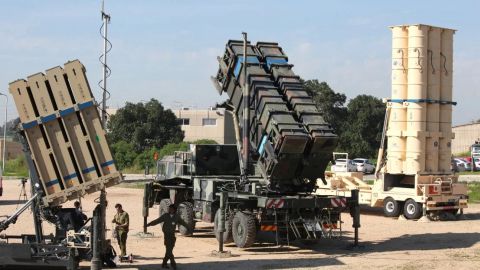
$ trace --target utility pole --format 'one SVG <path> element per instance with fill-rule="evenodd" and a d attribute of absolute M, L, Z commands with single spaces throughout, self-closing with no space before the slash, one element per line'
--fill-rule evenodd
<path fill-rule="evenodd" d="M 4 121 L 3 138 L 2 159 L 2 168 L 0 176 L 0 178 L 2 178 L 4 174 L 6 158 L 6 138 L 7 122 L 8 108 L 7 110 L 8 104 L 8 97 L 6 94 L 0 93 L 0 95 L 5 97 L 5 113 L 4 111 L 5 117 Z"/>

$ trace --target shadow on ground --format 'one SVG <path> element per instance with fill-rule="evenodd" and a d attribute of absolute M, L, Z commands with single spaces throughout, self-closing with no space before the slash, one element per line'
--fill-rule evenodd
<path fill-rule="evenodd" d="M 325 266 L 345 265 L 335 258 L 303 258 L 301 259 L 263 259 L 259 260 L 253 259 L 247 260 L 225 261 L 204 262 L 192 263 L 178 263 L 178 268 L 184 270 L 201 270 L 224 269 L 247 269 L 251 270 L 256 269 L 281 269 L 304 268 L 313 268 Z M 141 265 L 135 266 L 140 270 L 149 270 L 160 269 L 161 264 L 148 264 L 146 265 Z"/>
<path fill-rule="evenodd" d="M 408 235 L 408 234 L 388 239 L 383 241 L 371 242 L 368 241 L 359 243 L 361 248 L 356 249 L 346 248 L 351 251 L 346 253 L 353 256 L 364 253 L 379 252 L 405 251 L 420 250 L 431 250 L 454 249 L 468 248 L 480 242 L 480 233 L 473 232 L 471 233 L 441 233 Z M 341 246 L 333 240 L 327 239 L 314 246 L 304 246 L 301 248 L 308 248 L 315 253 L 321 253 L 329 255 L 341 254 L 345 254 L 345 246 Z"/>
<path fill-rule="evenodd" d="M 0 200 L 0 206 L 3 205 L 21 205 L 27 202 L 26 200 Z"/>
<path fill-rule="evenodd" d="M 372 242 L 361 242 L 361 247 L 352 249 L 347 247 L 353 242 L 346 238 L 339 241 L 338 239 L 324 239 L 315 244 L 307 245 L 301 242 L 295 242 L 288 246 L 277 246 L 273 243 L 258 243 L 244 250 L 250 258 L 243 260 L 241 254 L 239 259 L 234 260 L 224 259 L 216 261 L 182 263 L 181 259 L 186 257 L 177 257 L 179 264 L 179 268 L 185 270 L 193 269 L 197 270 L 234 269 L 268 269 L 315 268 L 325 266 L 340 266 L 345 264 L 338 259 L 345 257 L 354 257 L 372 253 L 392 252 L 409 252 L 417 250 L 430 250 L 459 249 L 471 247 L 480 241 L 480 233 L 473 232 L 471 233 L 449 233 L 406 235 L 391 238 L 384 241 Z M 134 256 L 135 262 L 132 264 L 120 264 L 118 268 L 123 269 L 132 269 L 147 270 L 160 269 L 161 265 L 162 253 L 157 257 L 150 257 Z M 325 256 L 317 258 L 267 259 L 255 259 L 255 256 L 265 255 L 270 253 L 281 254 L 312 255 L 316 254 Z M 230 244 L 225 247 L 235 253 L 234 245 Z M 153 260 L 157 260 L 159 263 L 148 263 Z M 148 264 L 136 264 L 146 262 Z"/>
<path fill-rule="evenodd" d="M 468 213 L 464 214 L 465 221 L 466 220 L 480 220 L 480 213 Z"/>

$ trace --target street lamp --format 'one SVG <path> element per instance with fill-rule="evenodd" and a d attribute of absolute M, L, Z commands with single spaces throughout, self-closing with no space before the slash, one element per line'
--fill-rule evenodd
<path fill-rule="evenodd" d="M 1 175 L 2 177 L 5 169 L 5 165 L 6 143 L 6 139 L 7 121 L 7 115 L 8 109 L 7 111 L 8 103 L 8 97 L 6 94 L 0 93 L 0 95 L 5 97 L 5 114 L 4 127 L 3 142 L 2 165 L 2 169 L 0 177 Z"/>

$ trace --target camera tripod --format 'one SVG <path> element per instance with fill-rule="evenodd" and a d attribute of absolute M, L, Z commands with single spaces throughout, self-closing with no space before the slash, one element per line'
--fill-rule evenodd
<path fill-rule="evenodd" d="M 22 200 L 23 201 L 27 201 L 28 197 L 27 199 L 26 184 L 28 180 L 24 178 L 23 179 L 22 177 L 21 182 L 19 185 L 23 186 L 22 187 L 20 191 L 20 192 L 19 196 L 18 201 Z"/>

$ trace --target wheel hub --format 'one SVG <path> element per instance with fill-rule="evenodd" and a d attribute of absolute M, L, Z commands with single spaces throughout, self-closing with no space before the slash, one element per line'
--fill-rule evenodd
<path fill-rule="evenodd" d="M 395 208 L 394 203 L 392 202 L 387 202 L 386 206 L 386 210 L 389 212 L 393 212 Z"/>
<path fill-rule="evenodd" d="M 407 207 L 407 212 L 412 215 L 415 213 L 416 208 L 414 204 L 409 204 Z"/>
<path fill-rule="evenodd" d="M 243 235 L 243 227 L 239 224 L 237 228 L 237 232 L 240 237 L 244 236 Z"/>

